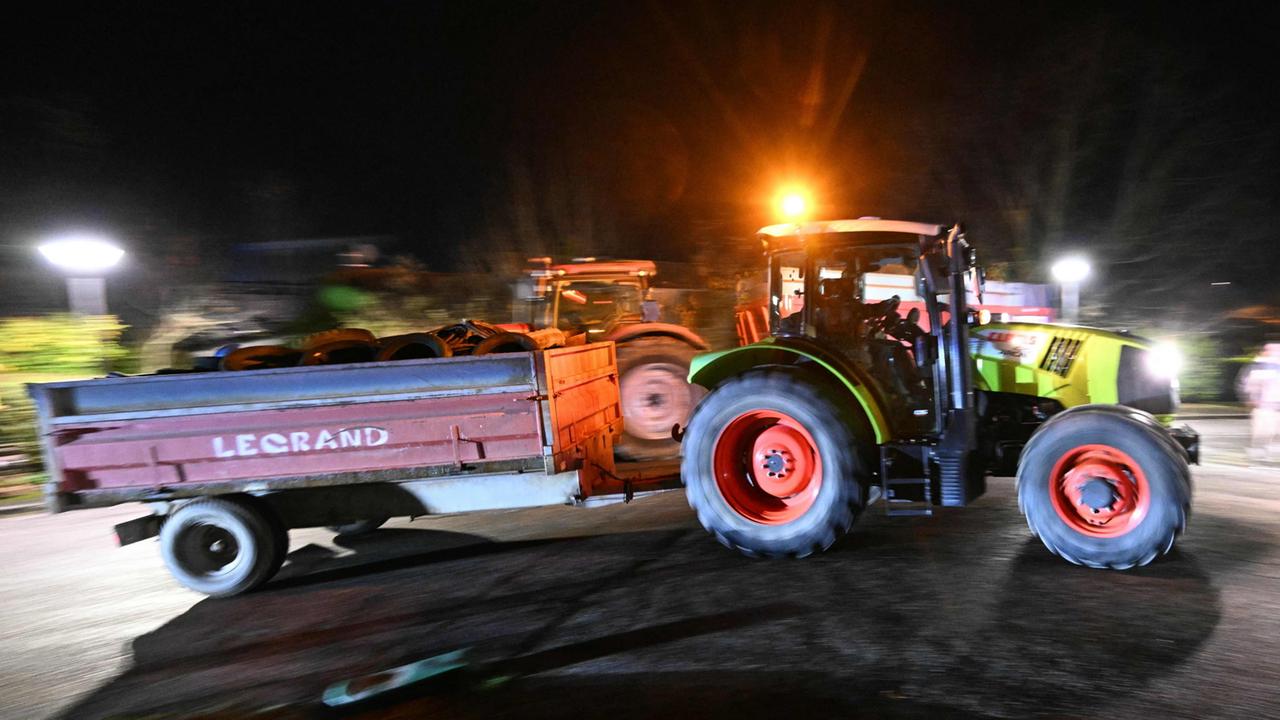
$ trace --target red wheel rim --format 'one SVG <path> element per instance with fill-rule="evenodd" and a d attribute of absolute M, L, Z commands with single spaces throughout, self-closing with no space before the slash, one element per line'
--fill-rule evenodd
<path fill-rule="evenodd" d="M 1049 477 L 1051 502 L 1058 516 L 1073 529 L 1088 536 L 1109 538 L 1124 535 L 1139 525 L 1147 515 L 1150 505 L 1150 492 L 1147 480 L 1140 466 L 1127 454 L 1111 446 L 1093 444 L 1076 447 L 1063 455 L 1054 466 Z"/>
<path fill-rule="evenodd" d="M 754 410 L 742 414 L 731 420 L 716 439 L 713 458 L 715 478 L 721 494 L 733 510 L 746 519 L 763 524 L 783 524 L 799 518 L 813 505 L 822 484 L 821 456 L 811 435 L 799 422 L 785 413 L 769 410 Z"/>

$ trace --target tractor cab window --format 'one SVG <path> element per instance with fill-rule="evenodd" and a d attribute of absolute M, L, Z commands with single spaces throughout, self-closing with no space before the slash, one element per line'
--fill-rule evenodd
<path fill-rule="evenodd" d="M 566 330 L 606 331 L 619 321 L 630 316 L 641 316 L 644 297 L 639 284 L 598 281 L 571 281 L 557 284 L 558 328 Z"/>
<path fill-rule="evenodd" d="M 899 397 L 902 407 L 912 410 L 927 405 L 928 393 L 915 359 L 917 351 L 916 340 L 925 335 L 918 325 L 921 302 L 915 291 L 915 275 L 918 263 L 915 246 L 885 245 L 837 247 L 815 258 L 814 271 L 817 277 L 817 288 L 812 317 L 815 337 L 868 371 L 868 375 L 884 394 Z M 901 422 L 915 422 L 909 414 Z"/>
<path fill-rule="evenodd" d="M 889 309 L 881 305 L 895 297 L 904 311 L 919 300 L 914 291 L 917 259 L 911 246 L 871 246 L 837 248 L 817 259 L 815 266 L 818 277 L 818 295 L 814 321 L 818 335 L 848 342 L 874 334 L 876 329 L 867 323 L 881 316 Z"/>
<path fill-rule="evenodd" d="M 799 335 L 804 332 L 803 313 L 806 297 L 806 257 L 804 251 L 777 253 L 771 260 L 770 297 L 771 325 L 779 335 Z"/>

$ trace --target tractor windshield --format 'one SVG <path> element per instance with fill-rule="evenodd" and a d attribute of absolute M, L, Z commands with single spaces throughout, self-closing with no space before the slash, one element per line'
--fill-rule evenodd
<path fill-rule="evenodd" d="M 557 326 L 564 330 L 586 330 L 590 332 L 605 332 L 624 319 L 638 318 L 642 312 L 644 292 L 638 283 L 583 280 L 557 283 L 556 288 L 557 296 L 554 300 L 558 309 Z"/>

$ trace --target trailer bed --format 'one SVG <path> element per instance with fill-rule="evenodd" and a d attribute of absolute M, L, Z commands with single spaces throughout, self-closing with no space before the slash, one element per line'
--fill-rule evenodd
<path fill-rule="evenodd" d="M 206 495 L 423 480 L 442 477 L 535 474 L 550 477 L 581 473 L 578 495 L 585 497 L 613 474 L 612 439 L 622 429 L 613 343 L 595 343 L 538 352 L 235 372 L 141 376 L 34 385 L 29 389 L 36 402 L 50 476 L 46 496 L 51 511 L 108 505 L 131 500 L 154 501 Z"/>

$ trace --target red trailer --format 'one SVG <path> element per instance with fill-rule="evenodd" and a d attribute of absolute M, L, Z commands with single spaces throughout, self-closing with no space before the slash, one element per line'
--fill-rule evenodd
<path fill-rule="evenodd" d="M 159 534 L 165 563 L 180 582 L 198 591 L 221 597 L 260 586 L 280 568 L 287 550 L 287 528 L 320 526 L 368 530 L 393 517 L 586 502 L 590 499 L 629 498 L 637 491 L 678 486 L 678 475 L 621 479 L 615 474 L 612 445 L 622 426 L 614 344 L 604 342 L 552 350 L 467 357 L 246 371 L 171 374 L 32 385 L 49 473 L 46 498 L 52 512 L 138 501 L 149 504 L 154 513 L 116 527 L 122 545 Z"/>

